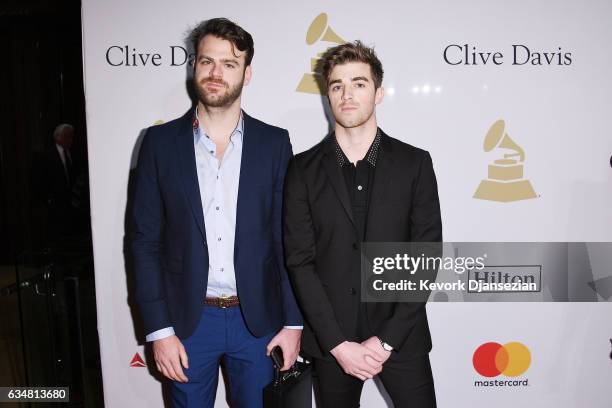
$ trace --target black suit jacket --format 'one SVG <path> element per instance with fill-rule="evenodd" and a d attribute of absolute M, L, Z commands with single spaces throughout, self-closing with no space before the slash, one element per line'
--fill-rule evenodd
<path fill-rule="evenodd" d="M 284 199 L 284 238 L 286 262 L 296 295 L 305 318 L 302 346 L 307 355 L 320 358 L 332 358 L 327 353 L 342 341 L 357 341 L 357 323 L 360 304 L 359 294 L 360 280 L 360 240 L 352 214 L 351 203 L 343 176 L 334 151 L 334 137 L 331 135 L 309 150 L 295 156 L 291 163 L 285 180 Z M 368 214 L 365 242 L 437 242 L 442 240 L 442 229 L 436 180 L 430 155 L 425 151 L 392 138 L 381 132 L 382 136 L 378 154 Z M 366 303 L 367 319 L 372 332 L 394 347 L 400 357 L 409 357 L 427 353 L 432 348 L 424 303 L 399 303 Z"/>
<path fill-rule="evenodd" d="M 35 170 L 36 176 L 34 182 L 36 192 L 44 204 L 48 212 L 48 227 L 49 239 L 56 239 L 61 236 L 67 235 L 73 232 L 78 214 L 75 207 L 72 205 L 74 181 L 74 176 L 77 169 L 77 161 L 73 150 L 71 150 L 72 166 L 72 171 L 70 181 L 66 174 L 64 166 L 59 153 L 54 143 L 50 148 L 46 150 Z"/>
<path fill-rule="evenodd" d="M 42 168 L 42 180 L 45 193 L 45 200 L 52 205 L 69 205 L 70 194 L 73 184 L 73 180 L 68 180 L 62 160 L 55 144 L 45 152 L 44 161 Z M 74 163 L 73 165 L 73 175 L 74 173 Z"/>

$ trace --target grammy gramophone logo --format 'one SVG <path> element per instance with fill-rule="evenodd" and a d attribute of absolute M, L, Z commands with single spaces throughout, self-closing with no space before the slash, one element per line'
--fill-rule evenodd
<path fill-rule="evenodd" d="M 492 201 L 503 202 L 508 202 L 536 198 L 537 196 L 529 180 L 523 178 L 523 172 L 525 157 L 525 152 L 505 131 L 505 121 L 500 119 L 491 126 L 485 138 L 483 146 L 485 152 L 489 152 L 495 149 L 505 149 L 510 153 L 504 153 L 502 158 L 496 160 L 488 166 L 488 178 L 481 181 L 474 195 L 475 198 Z"/>
<path fill-rule="evenodd" d="M 306 44 L 312 45 L 320 41 L 328 42 L 337 44 L 341 44 L 345 42 L 342 38 L 337 35 L 328 24 L 328 17 L 326 13 L 321 13 L 312 21 L 307 31 L 306 38 Z M 296 89 L 297 92 L 316 94 L 320 94 L 324 88 L 322 85 L 322 76 L 317 70 L 317 65 L 319 60 L 323 53 L 319 53 L 316 58 L 311 58 L 311 72 L 304 74 Z"/>

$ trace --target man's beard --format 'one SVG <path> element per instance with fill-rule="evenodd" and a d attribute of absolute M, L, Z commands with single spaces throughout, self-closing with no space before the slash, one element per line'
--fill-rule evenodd
<path fill-rule="evenodd" d="M 242 80 L 232 88 L 227 83 L 221 80 L 214 80 L 209 77 L 205 78 L 199 82 L 194 78 L 194 86 L 199 100 L 204 106 L 217 108 L 230 106 L 241 94 L 244 83 L 244 74 Z M 224 94 L 211 94 L 206 91 L 205 85 L 210 82 L 224 85 L 226 90 Z"/>

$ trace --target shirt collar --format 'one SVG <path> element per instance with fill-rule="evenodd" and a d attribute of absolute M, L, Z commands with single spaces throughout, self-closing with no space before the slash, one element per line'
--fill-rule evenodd
<path fill-rule="evenodd" d="M 209 137 L 205 132 L 203 128 L 200 124 L 198 117 L 198 107 L 196 106 L 193 117 L 192 121 L 192 125 L 194 134 L 194 140 L 196 144 L 201 140 L 203 136 L 207 137 L 203 140 L 206 142 L 211 141 Z M 230 143 L 242 143 L 243 139 L 244 127 L 244 119 L 242 110 L 241 109 L 239 119 L 237 124 L 235 128 L 230 136 Z"/>
<path fill-rule="evenodd" d="M 375 167 L 377 159 L 379 147 L 381 139 L 381 134 L 380 129 L 377 128 L 377 132 L 375 137 L 367 153 L 366 152 L 365 160 L 373 167 Z M 335 151 L 338 162 L 341 167 L 350 162 L 342 150 L 334 134 Z"/>

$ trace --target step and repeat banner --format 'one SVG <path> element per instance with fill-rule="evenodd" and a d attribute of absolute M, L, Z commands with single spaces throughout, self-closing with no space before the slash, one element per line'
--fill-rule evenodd
<path fill-rule="evenodd" d="M 251 33 L 255 41 L 252 82 L 243 91 L 243 107 L 250 115 L 289 130 L 294 152 L 304 151 L 322 139 L 329 129 L 324 97 L 318 91 L 313 67 L 321 53 L 334 44 L 358 39 L 375 48 L 383 64 L 385 97 L 376 110 L 380 127 L 389 135 L 430 151 L 438 179 L 445 240 L 455 242 L 612 242 L 612 140 L 609 117 L 612 110 L 612 55 L 608 50 L 612 32 L 612 3 L 573 0 L 526 2 L 381 1 L 285 2 L 271 0 L 211 2 L 188 0 L 178 3 L 155 1 L 83 0 L 83 47 L 99 333 L 106 407 L 163 407 L 164 389 L 145 345 L 133 305 L 129 250 L 125 238 L 132 173 L 146 127 L 178 117 L 192 106 L 188 90 L 191 53 L 184 37 L 198 21 L 215 17 L 229 17 Z M 428 305 L 434 347 L 431 356 L 439 407 L 574 407 L 605 408 L 612 406 L 612 303 L 612 268 L 605 255 L 585 246 L 584 252 L 599 265 L 592 276 L 577 283 L 580 299 L 542 294 L 560 302 L 458 302 L 443 297 Z M 392 406 L 380 382 L 367 380 L 362 397 L 363 407 Z M 220 380 L 216 406 L 226 407 L 224 384 Z M 571 281 L 571 269 L 563 279 Z"/>

